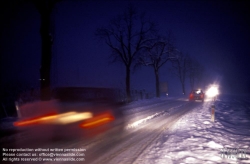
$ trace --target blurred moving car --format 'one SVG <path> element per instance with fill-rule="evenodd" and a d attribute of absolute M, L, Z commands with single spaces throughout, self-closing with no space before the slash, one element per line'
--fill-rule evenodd
<path fill-rule="evenodd" d="M 204 102 L 205 95 L 203 91 L 200 89 L 195 89 L 194 91 L 193 89 L 189 95 L 189 101 L 202 100 L 200 101 Z"/>
<path fill-rule="evenodd" d="M 102 133 L 113 131 L 116 133 L 121 133 L 124 126 L 124 115 L 121 108 L 124 104 L 120 100 L 118 95 L 119 91 L 109 88 L 100 88 L 78 87 L 62 87 L 56 89 L 53 95 L 55 99 L 48 101 L 39 101 L 17 106 L 17 111 L 20 118 L 13 124 L 20 130 L 30 131 L 31 138 L 41 138 L 47 140 L 51 138 L 72 138 L 80 137 L 87 138 Z"/>

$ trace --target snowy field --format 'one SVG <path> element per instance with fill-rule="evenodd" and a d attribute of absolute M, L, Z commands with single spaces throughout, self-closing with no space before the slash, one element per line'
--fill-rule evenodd
<path fill-rule="evenodd" d="M 167 163 L 165 164 L 198 163 L 196 164 L 205 163 L 209 164 L 226 163 L 250 163 L 250 99 L 235 97 L 220 97 L 215 103 L 211 101 L 207 101 L 201 106 L 196 108 L 193 112 L 182 117 L 172 128 L 165 131 L 158 142 L 151 146 L 146 152 L 140 156 L 140 160 L 144 163 L 153 164 L 160 164 Z M 215 122 L 211 122 L 211 107 L 214 103 L 215 107 Z"/>

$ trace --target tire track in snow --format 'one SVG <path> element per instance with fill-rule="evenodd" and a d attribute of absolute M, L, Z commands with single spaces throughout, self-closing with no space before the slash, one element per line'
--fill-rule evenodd
<path fill-rule="evenodd" d="M 174 124 L 178 119 L 189 111 L 195 106 L 197 106 L 197 102 L 196 104 L 192 103 L 186 103 L 183 105 L 184 104 L 180 105 L 179 104 L 169 109 L 167 109 L 172 111 L 170 116 L 172 116 L 166 119 L 162 119 L 162 117 L 156 117 L 153 122 L 150 122 L 150 124 L 141 129 L 140 129 L 134 134 L 129 135 L 123 138 L 122 137 L 122 141 L 117 143 L 116 148 L 114 149 L 108 154 L 104 157 L 93 163 L 115 163 L 119 164 L 126 163 L 142 163 L 142 162 L 139 158 L 146 150 L 147 148 L 151 146 L 153 142 L 157 141 L 157 140 L 165 129 L 168 128 Z M 144 132 L 148 129 L 150 129 L 150 133 Z"/>

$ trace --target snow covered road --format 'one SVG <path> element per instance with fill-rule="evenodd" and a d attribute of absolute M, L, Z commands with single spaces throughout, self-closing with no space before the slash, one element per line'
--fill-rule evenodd
<path fill-rule="evenodd" d="M 84 163 L 93 164 L 101 163 L 118 164 L 161 164 L 198 163 L 196 164 L 205 163 L 210 164 L 229 163 L 233 164 L 239 163 L 245 164 L 250 163 L 250 103 L 250 99 L 245 97 L 226 96 L 222 96 L 215 102 L 208 100 L 204 102 L 189 102 L 184 98 L 165 98 L 146 100 L 131 103 L 123 108 L 127 116 L 125 129 L 122 134 L 117 134 L 115 129 L 108 132 L 88 140 L 82 139 L 63 141 L 41 145 L 46 148 L 48 145 L 52 148 L 79 148 L 86 149 L 84 159 Z M 215 122 L 211 122 L 211 106 L 215 104 Z M 38 162 L 48 164 L 55 163 L 54 161 L 51 162 Z M 115 126 L 113 129 L 122 128 L 119 126 Z M 57 164 L 64 163 L 56 161 Z"/>
<path fill-rule="evenodd" d="M 145 152 L 148 147 L 158 140 L 164 130 L 169 128 L 182 116 L 186 113 L 190 111 L 202 103 L 189 103 L 185 101 L 175 101 L 170 102 L 166 103 L 153 107 L 153 111 L 148 111 L 148 116 L 139 120 L 127 125 L 129 125 L 124 135 L 116 142 L 111 142 L 109 146 L 105 145 L 106 147 L 99 150 L 100 151 L 92 152 L 88 151 L 86 154 L 86 162 L 89 163 L 133 163 L 141 163 L 138 157 Z M 129 126 L 134 124 L 134 126 Z M 105 153 L 102 152 L 105 151 Z"/>

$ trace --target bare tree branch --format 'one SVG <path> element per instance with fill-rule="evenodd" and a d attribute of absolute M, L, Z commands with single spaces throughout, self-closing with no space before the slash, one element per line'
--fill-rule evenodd
<path fill-rule="evenodd" d="M 138 65 L 150 66 L 153 67 L 155 73 L 156 83 L 156 94 L 158 98 L 159 96 L 159 70 L 167 61 L 172 60 L 177 57 L 174 57 L 174 51 L 172 43 L 171 43 L 169 38 L 167 39 L 161 36 L 157 36 L 157 35 L 149 39 L 149 40 L 145 46 L 144 44 L 144 55 L 139 56 Z"/>
<path fill-rule="evenodd" d="M 126 11 L 121 15 L 117 16 L 116 18 L 111 20 L 108 27 L 102 28 L 98 28 L 95 33 L 99 38 L 104 40 L 107 45 L 111 48 L 111 57 L 115 63 L 115 61 L 121 61 L 124 65 L 126 69 L 126 90 L 128 98 L 129 100 L 130 96 L 130 70 L 132 65 L 136 65 L 135 61 L 139 56 L 148 43 L 151 39 L 150 36 L 156 31 L 154 23 L 145 21 L 143 16 L 139 16 L 135 8 L 131 4 Z"/>
<path fill-rule="evenodd" d="M 180 52 L 179 51 L 177 60 L 172 61 L 172 73 L 177 76 L 181 83 L 182 89 L 182 91 L 184 95 L 186 94 L 185 87 L 185 83 L 187 74 L 189 70 L 188 67 L 188 61 L 190 61 L 190 57 L 188 55 L 184 55 Z"/>

